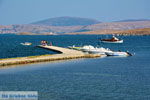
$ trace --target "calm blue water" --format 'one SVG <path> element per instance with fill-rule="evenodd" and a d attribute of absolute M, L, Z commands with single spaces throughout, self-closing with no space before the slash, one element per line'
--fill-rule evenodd
<path fill-rule="evenodd" d="M 5 35 L 1 35 L 0 38 L 1 38 L 0 42 L 1 48 L 0 53 L 1 58 L 8 57 L 22 56 L 26 56 L 34 53 L 35 51 L 35 55 L 40 54 L 54 53 L 49 51 L 33 47 L 35 46 L 27 47 L 22 46 L 18 43 L 27 41 L 33 43 L 33 45 L 37 45 L 40 40 L 45 40 L 52 41 L 54 45 L 65 47 L 75 44 L 80 45 L 90 44 L 95 46 L 99 45 L 115 50 L 127 50 L 136 54 L 131 57 L 111 57 L 88 59 L 81 59 L 64 61 L 56 62 L 51 62 L 36 64 L 24 65 L 20 65 L 17 67 L 12 68 L 0 69 L 0 91 L 39 91 L 39 100 L 150 100 L 150 36 L 120 36 L 120 38 L 124 39 L 124 44 L 105 44 L 99 43 L 97 39 L 100 37 L 105 37 L 107 36 L 93 35 L 85 35 L 53 36 L 27 36 Z M 6 54 L 1 54 L 4 52 L 10 51 L 11 52 Z M 19 52 L 23 54 L 15 54 Z M 16 52 L 16 48 L 19 49 Z M 27 53 L 23 52 L 27 50 Z M 13 51 L 15 53 L 11 53 Z M 8 54 L 12 54 L 11 56 Z"/>

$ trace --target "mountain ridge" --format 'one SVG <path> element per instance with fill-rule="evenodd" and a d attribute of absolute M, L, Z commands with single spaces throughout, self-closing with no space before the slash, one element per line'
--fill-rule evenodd
<path fill-rule="evenodd" d="M 70 33 L 81 32 L 86 32 L 90 31 L 89 32 L 93 31 L 102 30 L 102 31 L 105 30 L 128 30 L 135 29 L 146 28 L 150 28 L 150 22 L 149 20 L 143 21 L 139 20 L 141 21 L 137 21 L 121 22 L 106 22 L 87 25 L 81 25 L 77 24 L 79 25 L 65 26 L 53 26 L 47 25 L 31 24 L 23 24 L 7 25 L 0 25 L 0 34 L 4 34 L 9 33 L 15 34 L 23 32 L 27 32 L 35 34 L 51 34 L 49 35 L 58 34 Z M 66 16 L 65 18 L 67 18 Z"/>
<path fill-rule="evenodd" d="M 35 22 L 33 22 L 30 24 L 41 25 L 56 26 L 71 26 L 86 25 L 90 25 L 100 23 L 100 21 L 93 19 L 87 18 L 73 17 L 65 16 L 63 17 L 59 17 L 51 18 L 39 21 Z"/>

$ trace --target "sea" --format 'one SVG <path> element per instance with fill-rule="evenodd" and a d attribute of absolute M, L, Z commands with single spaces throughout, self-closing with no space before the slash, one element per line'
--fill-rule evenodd
<path fill-rule="evenodd" d="M 108 48 L 115 51 L 119 50 L 124 51 L 128 51 L 133 54 L 133 56 L 127 57 L 110 57 L 94 58 L 90 58 L 66 60 L 50 62 L 38 63 L 34 64 L 20 65 L 0 69 L 0 91 L 37 91 L 39 100 L 150 100 L 150 36 L 116 36 L 119 38 L 123 39 L 125 43 L 119 44 L 100 43 L 99 38 L 109 38 L 109 35 L 50 35 L 46 36 L 38 35 L 13 35 L 7 34 L 5 35 L 0 35 L 0 59 L 7 58 L 30 56 L 49 54 L 58 54 L 55 52 L 36 47 L 36 46 L 40 44 L 40 41 L 45 40 L 52 44 L 57 46 L 66 47 L 74 45 L 76 46 L 91 45 L 99 47 L 103 47 Z M 19 44 L 25 42 L 31 42 L 33 45 L 27 46 Z"/>

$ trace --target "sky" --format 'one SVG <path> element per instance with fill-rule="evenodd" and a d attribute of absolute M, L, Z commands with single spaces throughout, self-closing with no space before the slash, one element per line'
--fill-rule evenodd
<path fill-rule="evenodd" d="M 109 22 L 121 20 L 130 19 L 150 19 L 150 0 L 0 0 L 0 25 L 20 24 L 28 24 L 33 22 L 42 20 L 55 17 L 69 16 L 73 17 L 90 18 L 98 20 L 102 22 Z"/>

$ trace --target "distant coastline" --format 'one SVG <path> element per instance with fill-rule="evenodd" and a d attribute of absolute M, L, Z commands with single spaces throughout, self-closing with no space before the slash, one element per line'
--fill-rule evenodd
<path fill-rule="evenodd" d="M 94 31 L 80 32 L 71 33 L 67 33 L 65 34 L 72 35 L 80 35 L 78 34 L 87 35 L 93 35 L 91 34 L 100 35 L 108 35 L 106 34 L 113 35 L 111 34 L 116 35 L 114 34 L 119 35 L 150 35 L 150 28 L 141 28 L 143 29 L 139 29 L 125 30 L 100 30 Z"/>
<path fill-rule="evenodd" d="M 83 18 L 73 17 L 55 17 L 57 18 L 52 18 L 39 21 L 28 24 L 22 24 L 4 25 L 0 25 L 0 34 L 6 34 L 11 33 L 9 34 L 26 35 L 59 35 L 78 34 L 110 34 L 129 35 L 149 35 L 150 33 L 150 20 L 143 20 L 145 19 L 137 20 L 125 20 L 114 22 L 103 22 L 92 19 Z"/>
<path fill-rule="evenodd" d="M 38 34 L 29 32 L 25 32 L 17 33 L 17 35 L 150 35 L 150 28 L 141 28 L 143 29 L 138 29 L 124 30 L 100 30 L 92 31 L 80 32 L 66 33 L 62 34 L 58 34 L 54 33 L 56 34 L 52 33 L 42 33 Z"/>

